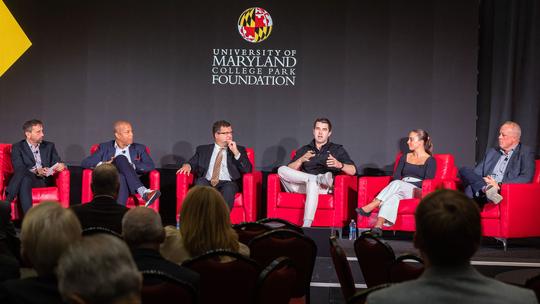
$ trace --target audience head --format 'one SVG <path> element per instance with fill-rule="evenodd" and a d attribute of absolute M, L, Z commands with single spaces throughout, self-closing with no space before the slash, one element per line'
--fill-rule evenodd
<path fill-rule="evenodd" d="M 414 129 L 409 132 L 409 136 L 407 141 L 409 148 L 411 151 L 415 150 L 417 145 L 421 144 L 423 148 L 427 153 L 431 155 L 433 151 L 433 146 L 431 138 L 427 132 L 425 130 L 421 129 Z"/>
<path fill-rule="evenodd" d="M 97 234 L 86 237 L 75 243 L 64 253 L 60 259 L 57 271 L 59 291 L 63 298 L 68 303 L 104 304 L 121 303 L 140 303 L 140 292 L 142 284 L 142 276 L 139 272 L 130 252 L 126 244 L 117 237 L 105 234 Z"/>
<path fill-rule="evenodd" d="M 131 124 L 127 121 L 121 120 L 114 122 L 114 132 L 116 143 L 122 148 L 133 143 L 133 132 Z"/>
<path fill-rule="evenodd" d="M 429 265 L 452 267 L 467 264 L 478 248 L 481 237 L 481 230 L 480 213 L 476 203 L 462 193 L 450 190 L 438 190 L 425 197 L 418 206 L 415 213 L 416 226 L 415 241 L 415 245 L 426 259 Z"/>
<path fill-rule="evenodd" d="M 157 250 L 159 249 L 159 245 L 164 241 L 165 234 L 160 215 L 152 209 L 144 207 L 137 207 L 129 210 L 124 216 L 122 220 L 122 224 L 123 238 L 128 245 L 132 248 L 145 247 Z"/>
<path fill-rule="evenodd" d="M 92 175 L 91 187 L 93 192 L 94 196 L 101 195 L 106 195 L 116 197 L 118 193 L 119 187 L 119 174 L 115 166 L 111 164 L 101 164 L 93 170 Z"/>
<path fill-rule="evenodd" d="M 520 142 L 521 130 L 520 126 L 516 122 L 510 121 L 506 121 L 500 127 L 498 139 L 500 148 L 506 151 L 510 150 Z"/>
<path fill-rule="evenodd" d="M 160 252 L 163 257 L 168 260 L 175 263 L 180 264 L 183 260 L 183 243 L 180 232 L 176 227 L 169 226 L 164 227 L 165 233 L 165 238 L 164 242 L 160 246 Z"/>
<path fill-rule="evenodd" d="M 72 210 L 61 207 L 58 203 L 52 202 L 44 202 L 31 208 L 24 217 L 22 224 L 21 235 L 21 254 L 33 267 L 39 275 L 45 275 L 52 274 L 62 253 L 67 249 L 70 244 L 77 241 L 81 238 L 82 230 L 80 223 L 78 219 Z"/>
<path fill-rule="evenodd" d="M 219 120 L 221 121 L 217 121 L 213 124 L 212 129 L 213 134 L 215 143 L 219 145 L 220 146 L 225 147 L 233 138 L 233 131 L 232 126 L 230 122 L 223 120 Z"/>
<path fill-rule="evenodd" d="M 32 144 L 36 145 L 42 142 L 44 136 L 43 129 L 43 125 L 42 121 L 36 119 L 32 119 L 32 120 L 27 121 L 23 124 L 22 128 L 24 132 L 26 139 Z"/>
<path fill-rule="evenodd" d="M 200 255 L 210 250 L 219 249 L 225 249 L 238 252 L 238 237 L 236 233 L 233 229 L 230 221 L 228 208 L 222 196 L 217 190 L 212 187 L 206 186 L 196 186 L 191 188 L 183 202 L 181 213 L 181 222 L 180 229 L 184 245 L 192 257 Z"/>

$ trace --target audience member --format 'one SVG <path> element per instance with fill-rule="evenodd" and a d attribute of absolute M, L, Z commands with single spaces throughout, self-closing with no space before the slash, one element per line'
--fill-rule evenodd
<path fill-rule="evenodd" d="M 140 304 L 140 292 L 142 284 L 142 277 L 135 264 L 128 248 L 124 242 L 115 236 L 104 234 L 98 234 L 84 237 L 81 241 L 75 243 L 64 253 L 60 259 L 57 271 L 58 277 L 58 288 L 63 299 L 66 303 L 89 304 Z"/>
<path fill-rule="evenodd" d="M 115 166 L 111 164 L 102 164 L 93 171 L 91 186 L 94 197 L 91 202 L 84 204 L 76 205 L 71 207 L 79 219 L 84 230 L 91 227 L 101 227 L 110 229 L 120 234 L 122 231 L 122 219 L 124 215 L 129 209 L 122 205 L 118 204 L 116 198 L 118 194 L 119 184 L 119 177 L 118 172 Z"/>
<path fill-rule="evenodd" d="M 81 239 L 81 226 L 75 215 L 71 210 L 62 207 L 56 202 L 44 202 L 31 208 L 24 218 L 21 231 L 21 257 L 34 268 L 39 276 L 16 280 L 9 280 L 0 284 L 0 303 L 60 303 L 61 299 L 57 285 L 57 278 L 54 272 L 60 257 L 71 244 Z"/>
<path fill-rule="evenodd" d="M 245 245 L 238 242 L 238 235 L 233 229 L 230 220 L 228 208 L 222 196 L 215 188 L 207 186 L 194 186 L 188 193 L 183 203 L 181 213 L 180 234 L 180 247 L 175 260 L 183 261 L 189 258 L 203 254 L 211 250 L 220 249 L 224 249 L 239 253 L 249 257 L 249 248 Z"/>
<path fill-rule="evenodd" d="M 478 206 L 462 193 L 449 190 L 439 190 L 425 197 L 415 211 L 416 229 L 414 244 L 419 250 L 425 262 L 425 271 L 418 279 L 402 283 L 374 292 L 368 296 L 367 302 L 371 304 L 388 303 L 464 303 L 486 304 L 537 303 L 535 295 L 533 291 L 506 284 L 481 274 L 470 264 L 470 260 L 479 247 L 481 236 L 480 212 Z"/>
<path fill-rule="evenodd" d="M 160 216 L 154 210 L 143 207 L 138 207 L 130 210 L 126 213 L 122 221 L 123 238 L 130 248 L 135 262 L 140 271 L 147 270 L 154 270 L 166 273 L 177 279 L 188 283 L 196 288 L 198 287 L 199 275 L 191 270 L 176 264 L 163 258 L 159 251 L 160 244 L 165 240 L 165 233 Z M 160 280 L 144 278 L 144 284 L 149 285 L 161 282 Z"/>

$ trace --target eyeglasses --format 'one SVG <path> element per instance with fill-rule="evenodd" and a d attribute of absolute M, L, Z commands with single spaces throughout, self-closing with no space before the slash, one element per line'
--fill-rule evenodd
<path fill-rule="evenodd" d="M 229 131 L 231 132 L 216 132 L 220 135 L 233 135 L 233 131 Z"/>

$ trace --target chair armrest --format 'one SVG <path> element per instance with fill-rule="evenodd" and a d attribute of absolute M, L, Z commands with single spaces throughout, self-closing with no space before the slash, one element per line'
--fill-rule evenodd
<path fill-rule="evenodd" d="M 391 180 L 391 176 L 380 176 L 376 177 L 362 177 L 358 178 L 358 207 L 364 206 L 370 203 L 382 189 L 388 185 Z"/>
<path fill-rule="evenodd" d="M 422 181 L 421 198 L 422 198 L 438 189 L 448 189 L 455 190 L 456 188 L 455 180 L 451 179 L 426 179 Z"/>
<path fill-rule="evenodd" d="M 280 179 L 278 174 L 269 174 L 267 180 L 267 218 L 273 218 L 278 216 L 276 211 L 277 207 L 277 197 L 279 192 L 281 192 L 281 184 Z"/>
<path fill-rule="evenodd" d="M 179 173 L 177 174 L 176 175 L 176 202 L 177 206 L 176 211 L 177 217 L 179 214 L 181 209 L 182 203 L 189 189 L 190 185 L 192 185 L 194 181 L 194 174 L 190 174 L 188 175 L 180 173 Z"/>
<path fill-rule="evenodd" d="M 93 199 L 93 194 L 91 190 L 92 169 L 83 169 L 82 175 L 81 202 L 83 204 L 89 202 Z"/>
<path fill-rule="evenodd" d="M 538 223 L 538 216 L 540 213 L 540 184 L 536 183 L 528 183 L 526 184 L 503 184 L 501 187 L 501 194 L 503 198 L 499 205 L 500 211 L 500 215 L 501 231 L 503 235 L 508 235 L 514 237 L 525 237 L 535 235 L 540 235 L 540 226 Z"/>
<path fill-rule="evenodd" d="M 155 189 L 153 190 L 160 189 L 160 174 L 158 170 L 153 170 L 148 173 L 149 175 L 149 185 L 150 189 Z"/>
<path fill-rule="evenodd" d="M 55 179 L 55 183 L 58 189 L 58 194 L 59 202 L 64 208 L 68 208 L 70 205 L 70 172 L 68 168 L 66 167 L 63 171 L 59 172 L 54 175 Z"/>
<path fill-rule="evenodd" d="M 335 215 L 338 220 L 344 224 L 351 218 L 353 209 L 354 209 L 356 200 L 356 195 L 358 187 L 357 178 L 356 176 L 342 175 L 336 175 L 334 182 L 334 201 Z"/>
<path fill-rule="evenodd" d="M 7 186 L 7 182 L 6 173 L 4 172 L 0 172 L 0 200 L 5 200 L 5 195 L 4 191 Z"/>
<path fill-rule="evenodd" d="M 246 221 L 249 222 L 255 221 L 257 217 L 258 203 L 258 198 L 260 194 L 260 190 L 262 179 L 262 173 L 259 171 L 254 171 L 251 173 L 247 173 L 243 175 L 242 179 L 243 201 L 246 214 Z"/>

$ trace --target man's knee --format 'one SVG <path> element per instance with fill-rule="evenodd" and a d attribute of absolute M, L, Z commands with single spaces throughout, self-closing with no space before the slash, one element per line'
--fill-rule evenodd
<path fill-rule="evenodd" d="M 278 174 L 281 178 L 285 173 L 286 175 L 286 173 L 290 168 L 286 166 L 280 166 L 278 169 Z"/>

